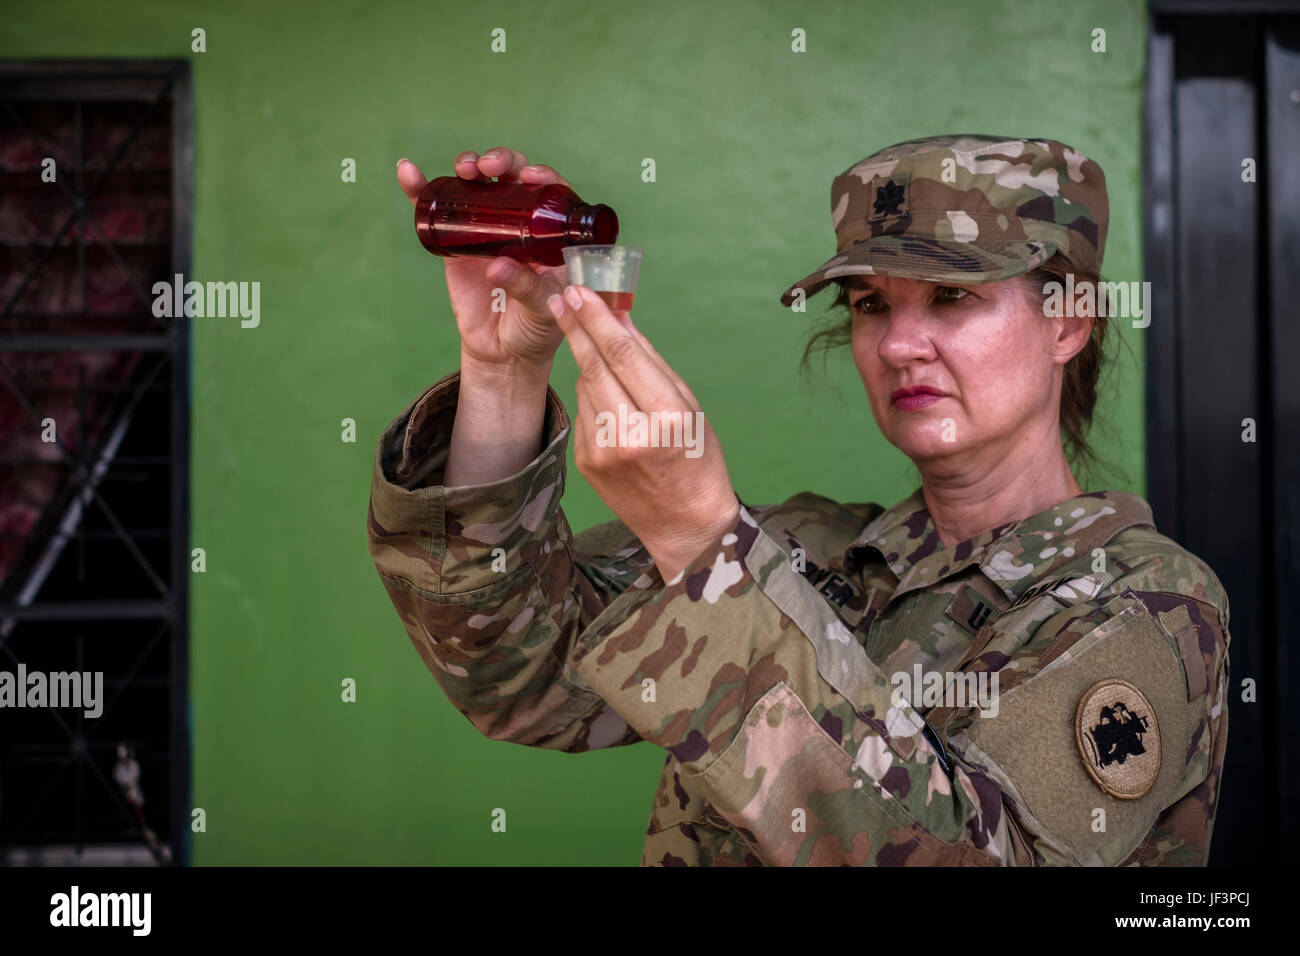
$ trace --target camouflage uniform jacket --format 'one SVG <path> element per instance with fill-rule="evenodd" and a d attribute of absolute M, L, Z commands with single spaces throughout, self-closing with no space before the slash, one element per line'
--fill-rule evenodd
<path fill-rule="evenodd" d="M 668 751 L 640 862 L 649 865 L 1204 865 L 1209 847 L 1227 739 L 1228 600 L 1212 569 L 1155 529 L 1145 500 L 1121 491 L 1091 492 L 945 548 L 918 492 L 896 505 L 844 504 L 804 491 L 773 507 L 742 503 L 737 523 L 667 584 L 638 540 L 618 521 L 573 536 L 561 508 L 570 420 L 555 392 L 548 389 L 543 451 L 516 475 L 481 486 L 442 486 L 459 382 L 456 372 L 429 387 L 390 424 L 377 445 L 367 526 L 371 556 L 413 645 L 451 702 L 488 738 L 571 752 L 650 741 Z M 963 681 L 938 698 L 931 676 L 960 673 Z M 977 696 L 980 677 L 997 683 L 996 709 Z"/>

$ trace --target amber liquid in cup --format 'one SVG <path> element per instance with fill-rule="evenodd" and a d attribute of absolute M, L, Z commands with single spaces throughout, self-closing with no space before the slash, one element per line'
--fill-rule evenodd
<path fill-rule="evenodd" d="M 611 312 L 630 312 L 632 308 L 635 292 L 617 292 L 592 290 L 604 301 Z"/>
<path fill-rule="evenodd" d="M 562 253 L 566 261 L 569 283 L 584 286 L 600 297 L 612 313 L 631 313 L 643 251 L 640 247 L 593 243 L 589 244 L 575 244 L 564 248 Z"/>

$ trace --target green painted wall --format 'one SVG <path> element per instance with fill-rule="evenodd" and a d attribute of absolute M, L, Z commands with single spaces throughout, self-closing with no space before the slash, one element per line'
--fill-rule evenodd
<path fill-rule="evenodd" d="M 420 248 L 392 169 L 402 155 L 443 176 L 458 150 L 508 144 L 564 172 L 584 198 L 617 208 L 625 242 L 646 247 L 636 321 L 696 392 L 721 438 L 735 486 L 745 500 L 762 504 L 808 489 L 845 500 L 897 501 L 917 483 L 909 462 L 879 436 L 849 357 L 831 363 L 831 378 L 805 381 L 796 369 L 809 322 L 825 316 L 831 293 L 814 298 L 805 317 L 781 309 L 778 293 L 833 253 L 829 180 L 860 157 L 899 140 L 949 131 L 1058 137 L 1098 160 L 1109 178 L 1112 217 L 1105 266 L 1110 279 L 1140 279 L 1140 107 L 1146 13 L 1140 0 L 1061 4 L 1013 2 L 814 2 L 494 3 L 190 3 L 50 2 L 6 9 L 1 57 L 189 57 L 194 65 L 196 160 L 194 279 L 261 282 L 261 326 L 243 329 L 237 319 L 193 319 L 193 545 L 207 549 L 207 573 L 192 577 L 192 703 L 195 805 L 207 810 L 207 832 L 193 836 L 197 864 L 636 864 L 663 753 L 649 744 L 576 756 L 487 741 L 447 702 L 409 643 L 367 553 L 364 528 L 373 447 L 381 430 L 425 386 L 455 368 L 459 350 L 439 261 Z M 1130 328 L 1130 346 L 1099 408 L 1098 450 L 1143 491 L 1141 340 Z M 566 511 L 575 530 L 612 517 L 575 469 L 571 449 Z M 552 383 L 571 408 L 576 370 L 565 346 Z M 490 30 L 507 30 L 508 53 L 490 53 Z M 205 27 L 208 52 L 190 53 L 190 30 Z M 339 702 L 342 678 L 357 680 L 358 702 Z M 490 832 L 492 808 L 508 810 L 508 832 Z M 808 53 L 790 52 L 792 28 L 806 29 Z M 340 182 L 342 158 L 356 158 L 358 182 Z M 1108 53 L 1090 52 L 1093 28 L 1106 29 Z M 356 444 L 340 441 L 341 419 L 359 423 Z M 656 159 L 657 183 L 640 181 L 641 159 Z"/>

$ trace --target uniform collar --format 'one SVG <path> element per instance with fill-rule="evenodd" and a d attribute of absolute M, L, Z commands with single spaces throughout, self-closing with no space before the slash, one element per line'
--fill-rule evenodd
<path fill-rule="evenodd" d="M 910 496 L 876 517 L 844 552 L 846 565 L 856 562 L 854 552 L 864 548 L 877 551 L 900 580 L 893 597 L 910 590 L 925 588 L 978 562 L 982 571 L 1013 603 L 1039 581 L 1050 578 L 1056 570 L 1099 547 L 1128 526 L 1154 526 L 1151 508 L 1142 497 L 1119 490 L 1096 491 L 1069 498 L 1042 512 L 1020 520 L 1009 522 L 947 548 L 943 545 L 918 487 Z"/>

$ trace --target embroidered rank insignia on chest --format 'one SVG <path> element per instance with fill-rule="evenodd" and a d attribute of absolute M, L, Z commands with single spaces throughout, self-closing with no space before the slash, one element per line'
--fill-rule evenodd
<path fill-rule="evenodd" d="M 1108 794 L 1119 799 L 1136 799 L 1147 793 L 1155 781 L 1160 768 L 1160 737 L 1155 713 L 1147 700 L 1137 688 L 1123 679 L 1111 678 L 1097 682 L 1082 695 L 1077 708 L 1075 726 L 1076 740 L 1085 768 L 1097 784 Z"/>
<path fill-rule="evenodd" d="M 1001 616 L 1002 612 L 993 605 L 990 600 L 970 585 L 966 585 L 953 597 L 945 611 L 946 616 L 973 635 L 978 633 L 984 626 Z"/>

